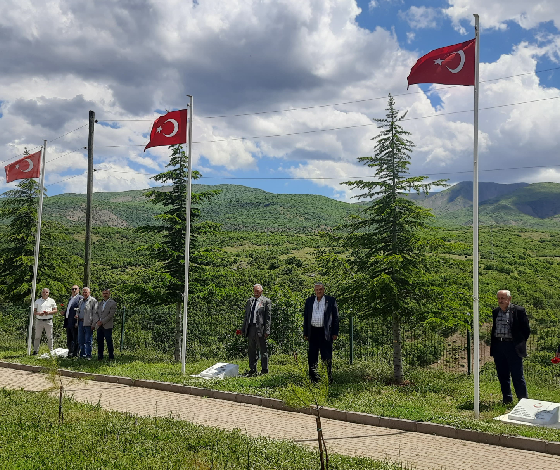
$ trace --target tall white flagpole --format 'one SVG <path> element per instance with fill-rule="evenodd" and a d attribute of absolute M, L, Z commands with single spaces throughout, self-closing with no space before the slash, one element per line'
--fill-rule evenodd
<path fill-rule="evenodd" d="M 479 31 L 479 15 L 474 13 L 475 21 L 475 76 L 474 99 L 474 161 L 473 184 L 473 328 L 474 350 L 474 410 L 475 418 L 479 419 L 479 412 L 480 390 L 479 383 L 480 379 L 479 374 L 479 345 L 480 341 L 479 336 L 479 286 L 478 282 L 479 270 L 479 245 L 478 234 L 479 226 L 478 213 L 479 205 L 478 182 L 478 123 L 479 101 L 479 55 L 480 47 L 479 40 L 480 36 Z"/>
<path fill-rule="evenodd" d="M 190 245 L 190 229 L 191 207 L 191 191 L 192 169 L 192 153 L 191 149 L 192 135 L 193 111 L 193 95 L 187 95 L 190 99 L 188 122 L 188 176 L 186 202 L 186 225 L 185 248 L 185 283 L 183 299 L 184 308 L 183 315 L 183 322 L 182 345 L 181 355 L 182 367 L 182 374 L 185 374 L 186 348 L 187 324 L 188 302 L 189 263 Z"/>
<path fill-rule="evenodd" d="M 38 215 L 35 246 L 34 253 L 34 261 L 30 311 L 28 331 L 28 339 L 27 352 L 29 356 L 31 354 L 32 336 L 32 332 L 34 316 L 34 305 L 36 293 L 36 289 L 38 268 L 38 263 L 40 243 L 42 213 L 44 184 L 46 145 L 47 141 L 45 139 L 42 151 L 42 161 L 40 181 L 39 203 L 38 208 Z"/>

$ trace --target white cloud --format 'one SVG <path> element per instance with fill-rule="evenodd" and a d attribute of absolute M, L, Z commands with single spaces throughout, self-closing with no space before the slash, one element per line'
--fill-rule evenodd
<path fill-rule="evenodd" d="M 481 27 L 501 30 L 507 28 L 507 22 L 512 21 L 527 29 L 533 28 L 544 22 L 552 21 L 558 30 L 560 27 L 560 3 L 556 0 L 534 0 L 530 1 L 524 0 L 448 0 L 450 6 L 443 10 L 452 20 L 457 29 L 462 29 L 460 23 L 464 20 L 474 25 L 473 13 L 479 13 Z"/>
<path fill-rule="evenodd" d="M 435 28 L 437 25 L 437 19 L 440 14 L 437 9 L 423 6 L 417 7 L 412 5 L 407 11 L 399 12 L 399 16 L 403 19 L 408 22 L 409 26 L 414 29 L 418 29 Z"/>
<path fill-rule="evenodd" d="M 353 194 L 338 184 L 340 179 L 365 172 L 355 158 L 372 153 L 372 138 L 377 132 L 371 118 L 384 116 L 388 91 L 395 93 L 398 109 L 409 110 L 409 120 L 403 123 L 417 145 L 412 157 L 411 174 L 428 174 L 472 169 L 472 112 L 425 119 L 411 119 L 472 109 L 472 87 L 430 88 L 442 99 L 436 110 L 423 92 L 406 94 L 406 76 L 419 54 L 403 49 L 394 33 L 379 26 L 370 32 L 355 23 L 360 11 L 353 0 L 238 0 L 198 2 L 141 0 L 134 5 L 106 0 L 90 3 L 55 0 L 48 3 L 6 0 L 0 4 L 0 59 L 4 67 L 0 79 L 0 160 L 12 160 L 26 146 L 31 149 L 48 139 L 48 185 L 86 170 L 87 112 L 93 108 L 99 121 L 111 119 L 138 120 L 95 125 L 95 190 L 141 189 L 153 184 L 148 175 L 161 171 L 168 161 L 169 149 L 162 147 L 143 152 L 156 111 L 187 106 L 186 93 L 194 94 L 193 165 L 212 175 L 231 174 L 240 169 L 259 172 L 265 158 L 269 166 L 296 175 L 337 176 L 337 180 L 317 180 L 343 200 Z M 540 165 L 552 164 L 560 138 L 553 125 L 560 120 L 556 100 L 480 112 L 480 161 L 491 167 L 502 165 L 520 166 L 529 157 Z M 492 63 L 481 64 L 481 80 L 528 72 L 525 76 L 481 84 L 481 108 L 558 95 L 559 89 L 543 86 L 535 72 L 538 57 L 558 60 L 559 38 L 549 34 L 540 36 L 535 44 L 521 43 Z M 413 6 L 405 15 L 415 28 L 433 27 L 437 20 L 437 10 Z M 68 191 L 85 192 L 84 174 L 62 183 Z M 461 0 L 452 0 L 447 13 L 458 25 L 466 16 L 458 10 Z M 496 13 L 496 28 L 506 20 L 507 14 Z M 499 11 L 512 12 L 505 2 L 498 1 Z M 13 186 L 0 182 L 0 191 Z M 295 108 L 308 108 L 287 112 L 272 112 Z M 260 111 L 268 113 L 235 116 Z"/>

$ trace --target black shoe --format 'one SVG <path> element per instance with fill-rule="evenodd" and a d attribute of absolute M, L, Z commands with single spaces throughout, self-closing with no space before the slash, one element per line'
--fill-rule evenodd
<path fill-rule="evenodd" d="M 37 355 L 38 354 L 37 351 L 33 351 L 32 354 L 33 355 Z"/>
<path fill-rule="evenodd" d="M 98 361 L 103 361 L 103 357 L 98 357 Z"/>
<path fill-rule="evenodd" d="M 252 377 L 257 375 L 257 371 L 255 370 L 251 370 L 247 371 L 242 375 L 248 377 Z"/>
<path fill-rule="evenodd" d="M 263 369 L 261 372 L 262 375 L 267 374 L 268 374 L 268 369 Z"/>

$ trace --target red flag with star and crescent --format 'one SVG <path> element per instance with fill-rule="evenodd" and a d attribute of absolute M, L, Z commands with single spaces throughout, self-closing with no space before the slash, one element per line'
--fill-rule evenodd
<path fill-rule="evenodd" d="M 40 175 L 40 163 L 42 150 L 33 154 L 29 155 L 6 166 L 5 165 L 6 182 L 9 183 L 15 180 L 31 178 L 38 178 Z"/>
<path fill-rule="evenodd" d="M 416 63 L 412 68 L 408 77 L 408 85 L 423 83 L 434 83 L 450 85 L 475 86 L 475 56 L 476 38 L 468 41 L 450 46 L 443 47 L 432 51 L 418 59 Z"/>
<path fill-rule="evenodd" d="M 182 144 L 187 142 L 187 109 L 184 110 L 172 111 L 156 119 L 151 130 L 150 139 L 144 150 L 152 147 Z"/>

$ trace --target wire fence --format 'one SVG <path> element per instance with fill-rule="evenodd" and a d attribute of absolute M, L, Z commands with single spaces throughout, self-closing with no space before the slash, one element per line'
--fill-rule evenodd
<path fill-rule="evenodd" d="M 238 305 L 224 305 L 220 311 L 206 303 L 194 304 L 189 307 L 187 342 L 187 357 L 191 360 L 205 359 L 230 360 L 247 357 L 247 340 L 235 332 L 242 325 L 243 309 Z M 141 357 L 149 357 L 155 353 L 172 357 L 176 340 L 176 316 L 182 317 L 182 308 L 177 312 L 176 306 L 160 307 L 150 307 L 143 305 L 120 307 L 115 317 L 113 336 L 116 351 Z M 425 367 L 440 369 L 451 372 L 468 373 L 472 372 L 474 344 L 472 329 L 435 329 L 422 325 L 418 326 L 404 325 L 401 330 L 403 362 L 409 367 Z M 352 322 L 349 316 L 341 313 L 340 334 L 334 346 L 336 360 L 348 362 L 375 360 L 391 364 L 393 359 L 391 326 L 375 320 Z M 268 343 L 271 355 L 305 353 L 306 345 L 302 336 L 302 316 L 295 299 L 285 299 L 272 308 L 273 322 Z M 530 319 L 532 333 L 527 344 L 529 356 L 525 363 L 527 375 L 542 373 L 542 366 L 549 364 L 560 341 L 560 322 L 555 319 Z M 0 305 L 0 350 L 25 350 L 29 309 L 9 305 Z M 479 347 L 481 368 L 491 361 L 490 350 L 491 324 L 481 324 L 480 329 Z M 66 338 L 62 316 L 55 316 L 54 321 L 54 337 L 55 347 L 65 347 Z"/>

